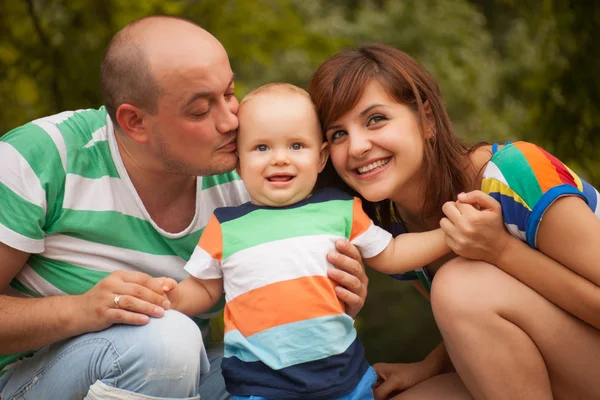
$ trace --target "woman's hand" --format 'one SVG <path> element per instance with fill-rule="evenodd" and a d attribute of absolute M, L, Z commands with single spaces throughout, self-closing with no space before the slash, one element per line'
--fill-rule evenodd
<path fill-rule="evenodd" d="M 332 251 L 327 254 L 327 259 L 337 268 L 328 270 L 328 277 L 340 285 L 335 288 L 337 297 L 346 304 L 345 312 L 354 319 L 364 305 L 367 294 L 368 281 L 360 253 L 356 247 L 347 241 L 341 240 L 337 240 L 336 245 L 338 252 Z"/>
<path fill-rule="evenodd" d="M 385 400 L 394 396 L 399 393 L 412 387 L 436 375 L 437 373 L 426 360 L 419 362 L 406 364 L 400 363 L 382 363 L 374 364 L 373 367 L 377 373 L 378 379 L 373 389 L 374 396 L 376 400 Z"/>
<path fill-rule="evenodd" d="M 446 216 L 440 222 L 440 226 L 446 234 L 446 240 L 449 247 L 458 255 L 475 260 L 482 260 L 495 265 L 497 261 L 511 239 L 510 234 L 505 230 L 502 215 L 500 203 L 490 196 L 480 191 L 475 191 L 467 193 L 461 193 L 458 197 L 458 201 L 445 203 L 442 210 Z"/>

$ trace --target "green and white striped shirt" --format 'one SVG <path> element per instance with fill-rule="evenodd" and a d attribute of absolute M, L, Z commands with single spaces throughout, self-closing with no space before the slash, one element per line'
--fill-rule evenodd
<path fill-rule="evenodd" d="M 6 134 L 0 140 L 0 241 L 12 247 L 32 254 L 25 266 L 11 283 L 6 295 L 36 297 L 84 293 L 112 271 L 121 270 L 141 271 L 154 276 L 168 276 L 180 281 L 188 275 L 183 268 L 195 248 L 202 231 L 216 207 L 239 205 L 249 200 L 242 182 L 235 172 L 209 177 L 198 177 L 195 218 L 185 230 L 175 234 L 166 232 L 156 225 L 146 210 L 133 185 L 122 162 L 114 135 L 112 123 L 103 106 L 98 110 L 82 110 L 62 113 L 33 121 Z M 204 334 L 208 331 L 208 319 L 221 311 L 217 307 L 197 321 Z M 22 355 L 0 356 L 0 370 L 18 358 Z"/>

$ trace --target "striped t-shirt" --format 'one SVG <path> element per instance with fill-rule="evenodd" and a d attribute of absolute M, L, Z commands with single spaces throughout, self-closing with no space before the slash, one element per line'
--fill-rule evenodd
<path fill-rule="evenodd" d="M 563 196 L 574 195 L 582 198 L 599 219 L 600 217 L 600 194 L 596 189 L 576 174 L 560 161 L 542 148 L 534 144 L 520 141 L 513 143 L 508 143 L 501 148 L 496 143 L 492 147 L 492 156 L 484 170 L 481 190 L 494 198 L 501 203 L 503 219 L 507 230 L 514 236 L 525 242 L 532 248 L 536 248 L 536 237 L 542 217 L 555 200 Z M 422 268 L 407 274 L 395 276 L 399 279 L 419 279 L 430 289 L 431 279 L 426 270 Z"/>
<path fill-rule="evenodd" d="M 240 396 L 258 396 L 274 399 L 309 399 L 313 400 L 338 398 L 354 389 L 368 367 L 352 321 L 334 291 L 335 283 L 327 277 L 327 269 L 333 267 L 326 259 L 327 252 L 335 249 L 335 240 L 346 238 L 357 247 L 365 259 L 377 255 L 389 244 L 392 235 L 373 224 L 362 208 L 360 200 L 337 190 L 325 189 L 294 205 L 278 208 L 258 206 L 248 203 L 241 206 L 216 209 L 185 269 L 192 275 L 201 279 L 223 278 L 226 297 L 225 316 L 225 356 L 221 365 L 228 392 Z"/>
<path fill-rule="evenodd" d="M 235 172 L 211 177 L 197 177 L 196 215 L 190 225 L 180 233 L 169 233 L 163 230 L 151 219 L 128 176 L 119 153 L 111 121 L 103 107 L 98 110 L 82 110 L 63 113 L 33 121 L 6 134 L 0 140 L 0 242 L 14 248 L 31 254 L 25 266 L 10 284 L 7 295 L 35 297 L 84 293 L 112 271 L 119 270 L 141 271 L 154 276 L 169 276 L 179 281 L 188 276 L 183 267 L 191 255 L 203 229 L 215 208 L 230 205 L 240 205 L 248 200 L 247 192 Z M 17 358 L 22 355 L 0 356 L 0 370 Z M 208 320 L 197 319 L 205 334 L 208 328 Z"/>

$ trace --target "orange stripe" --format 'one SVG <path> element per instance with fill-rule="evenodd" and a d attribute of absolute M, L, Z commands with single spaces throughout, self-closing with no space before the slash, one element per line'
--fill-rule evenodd
<path fill-rule="evenodd" d="M 225 331 L 238 330 L 246 337 L 277 326 L 319 317 L 329 316 L 344 313 L 344 306 L 338 299 L 334 291 L 335 283 L 325 276 L 309 276 L 275 283 L 252 290 L 235 298 L 226 304 L 224 316 L 225 320 Z"/>
<path fill-rule="evenodd" d="M 542 193 L 546 193 L 551 188 L 562 185 L 563 183 L 554 166 L 551 162 L 537 146 L 526 142 L 519 142 L 514 145 L 523 153 L 535 175 L 542 191 Z"/>
<path fill-rule="evenodd" d="M 223 248 L 221 226 L 218 220 L 214 213 L 202 233 L 198 246 L 203 249 L 220 262 L 222 261 Z"/>
<path fill-rule="evenodd" d="M 351 232 L 349 240 L 351 241 L 366 231 L 371 225 L 371 220 L 364 211 L 362 207 L 362 203 L 359 198 L 355 197 L 353 205 L 353 218 Z"/>

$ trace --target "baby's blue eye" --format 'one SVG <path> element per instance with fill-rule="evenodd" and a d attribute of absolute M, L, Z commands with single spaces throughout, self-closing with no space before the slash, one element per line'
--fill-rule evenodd
<path fill-rule="evenodd" d="M 256 150 L 261 151 L 261 152 L 266 151 L 268 150 L 268 146 L 266 145 L 258 145 L 257 147 L 256 145 Z"/>
<path fill-rule="evenodd" d="M 303 145 L 299 143 L 295 143 L 290 146 L 290 148 L 293 150 L 299 150 L 303 148 Z"/>

